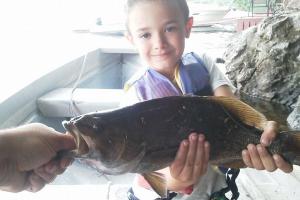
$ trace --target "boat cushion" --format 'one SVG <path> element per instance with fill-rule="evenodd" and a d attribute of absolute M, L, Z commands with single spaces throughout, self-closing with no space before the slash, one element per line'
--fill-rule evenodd
<path fill-rule="evenodd" d="M 37 104 L 38 108 L 44 116 L 51 117 L 71 117 L 82 114 L 90 112 L 107 110 L 116 108 L 120 105 L 120 100 L 123 94 L 123 89 L 85 89 L 79 88 L 74 91 L 72 95 L 72 88 L 60 88 L 52 91 L 42 96 L 37 100 Z M 71 102 L 71 97 L 73 98 Z"/>

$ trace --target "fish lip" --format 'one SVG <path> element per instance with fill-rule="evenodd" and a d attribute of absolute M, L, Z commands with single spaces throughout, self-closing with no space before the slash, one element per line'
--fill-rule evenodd
<path fill-rule="evenodd" d="M 76 146 L 76 149 L 72 150 L 71 153 L 72 154 L 76 157 L 81 157 L 88 154 L 89 152 L 89 147 L 87 143 L 82 135 L 82 134 L 78 129 L 75 124 L 71 121 L 63 121 L 62 124 L 65 129 L 66 129 L 67 133 L 71 134 L 74 138 Z"/>

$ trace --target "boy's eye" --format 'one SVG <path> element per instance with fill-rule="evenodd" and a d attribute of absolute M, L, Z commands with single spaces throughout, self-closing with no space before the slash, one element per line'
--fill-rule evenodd
<path fill-rule="evenodd" d="M 141 34 L 140 37 L 140 38 L 145 39 L 146 39 L 150 38 L 151 34 L 149 33 L 143 33 L 145 34 Z"/>
<path fill-rule="evenodd" d="M 177 28 L 175 26 L 171 26 L 166 28 L 166 32 L 172 32 L 176 31 Z"/>

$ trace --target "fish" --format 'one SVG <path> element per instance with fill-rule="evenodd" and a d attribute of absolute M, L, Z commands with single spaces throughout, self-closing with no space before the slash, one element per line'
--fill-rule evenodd
<path fill-rule="evenodd" d="M 139 173 L 147 180 L 154 190 L 162 197 L 166 197 L 166 182 L 164 177 L 155 171 L 169 166 L 174 159 L 180 144 L 192 132 L 202 133 L 210 144 L 210 164 L 234 168 L 241 167 L 235 163 L 242 163 L 241 151 L 246 148 L 248 144 L 259 144 L 261 135 L 268 121 L 264 115 L 240 100 L 232 97 L 206 96 L 171 96 L 139 102 L 133 105 L 104 112 L 94 112 L 80 115 L 62 123 L 65 128 L 76 140 L 76 149 L 72 151 L 73 156 L 90 162 L 98 170 L 105 174 L 115 175 L 127 173 Z M 267 149 L 272 154 L 279 154 L 287 161 L 292 164 L 300 165 L 300 135 L 300 131 L 282 131 Z"/>

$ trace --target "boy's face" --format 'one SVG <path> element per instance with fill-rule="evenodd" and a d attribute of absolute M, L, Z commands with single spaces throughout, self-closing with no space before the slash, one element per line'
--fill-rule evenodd
<path fill-rule="evenodd" d="M 190 18 L 187 23 L 184 19 L 184 16 L 176 2 L 171 0 L 167 1 L 160 1 L 155 1 L 137 3 L 131 10 L 128 17 L 128 24 L 129 32 L 128 38 L 136 47 L 143 60 L 147 62 L 148 65 L 160 72 L 170 72 L 178 63 L 183 53 L 185 45 L 185 38 L 189 37 L 192 25 L 192 18 Z"/>

